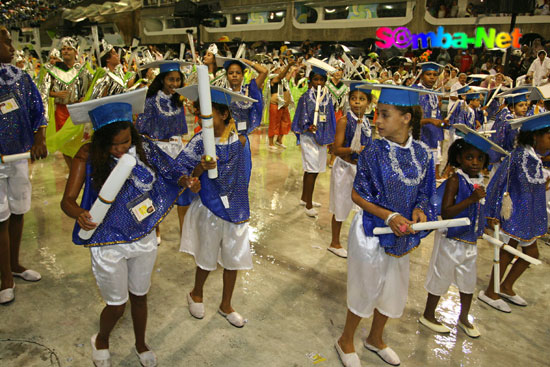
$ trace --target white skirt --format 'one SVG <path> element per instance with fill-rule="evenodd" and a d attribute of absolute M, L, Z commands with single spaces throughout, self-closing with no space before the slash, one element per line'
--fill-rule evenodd
<path fill-rule="evenodd" d="M 151 276 L 156 258 L 158 246 L 155 233 L 153 230 L 149 235 L 133 243 L 108 246 L 104 246 L 90 247 L 92 270 L 103 299 L 109 305 L 120 305 L 125 304 L 128 300 L 128 292 L 138 296 L 142 296 L 148 293 L 151 282 Z"/>
<path fill-rule="evenodd" d="M 426 279 L 425 288 L 429 293 L 438 296 L 442 296 L 447 293 L 448 289 L 451 284 L 455 284 L 461 293 L 470 294 L 474 294 L 477 277 L 476 261 L 477 255 L 477 245 L 475 245 L 452 239 L 447 239 L 445 231 L 436 231 L 434 238 L 434 245 Z"/>
<path fill-rule="evenodd" d="M 347 300 L 348 309 L 356 315 L 365 318 L 370 317 L 376 308 L 381 314 L 391 318 L 399 318 L 403 313 L 406 304 L 409 279 L 409 255 L 398 257 L 389 256 L 379 244 L 378 237 L 365 237 L 362 221 L 363 214 L 361 210 L 355 216 L 350 228 L 348 244 L 348 261 Z"/>
<path fill-rule="evenodd" d="M 318 145 L 315 140 L 313 136 L 309 134 L 301 134 L 300 137 L 301 150 L 303 165 L 303 170 L 308 173 L 320 173 L 325 172 L 326 168 L 327 160 L 327 147 L 322 145 Z"/>
<path fill-rule="evenodd" d="M 173 159 L 175 159 L 182 150 L 183 150 L 184 146 L 181 136 L 174 136 L 169 139 L 171 140 L 167 142 L 159 141 L 155 141 L 155 144 L 162 150 L 166 153 Z"/>
<path fill-rule="evenodd" d="M 229 222 L 218 217 L 202 204 L 201 200 L 197 196 L 189 207 L 184 220 L 180 250 L 194 256 L 197 266 L 208 271 L 215 271 L 218 263 L 226 270 L 245 270 L 252 269 L 252 256 L 249 241 L 249 226 L 248 222 L 237 224 Z"/>
<path fill-rule="evenodd" d="M 358 211 L 359 207 L 353 203 L 351 196 L 353 184 L 357 169 L 355 165 L 345 161 L 339 157 L 336 157 L 331 171 L 330 192 L 329 209 L 335 216 L 336 221 L 340 222 L 344 222 L 352 209 Z"/>

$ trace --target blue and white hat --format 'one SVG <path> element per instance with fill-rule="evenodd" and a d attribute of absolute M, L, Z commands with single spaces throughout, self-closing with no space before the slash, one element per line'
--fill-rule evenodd
<path fill-rule="evenodd" d="M 520 102 L 527 101 L 528 94 L 532 93 L 533 87 L 529 86 L 521 86 L 519 87 L 511 88 L 497 95 L 497 97 L 501 97 L 505 98 L 505 102 L 508 104 L 514 104 Z"/>
<path fill-rule="evenodd" d="M 431 71 L 435 71 L 440 72 L 444 67 L 443 65 L 433 62 L 424 62 L 416 64 L 421 67 L 422 71 L 422 72 Z"/>
<path fill-rule="evenodd" d="M 544 113 L 538 114 L 526 117 L 510 120 L 509 122 L 513 128 L 520 129 L 520 131 L 534 131 L 539 130 L 550 127 L 550 112 L 546 112 Z"/>
<path fill-rule="evenodd" d="M 387 104 L 398 106 L 412 106 L 419 105 L 419 97 L 423 94 L 431 94 L 441 96 L 443 95 L 443 93 L 430 90 L 397 85 L 385 84 L 363 84 L 361 88 L 373 89 L 380 90 L 380 95 L 378 98 L 378 103 Z"/>
<path fill-rule="evenodd" d="M 312 57 L 305 61 L 307 65 L 311 66 L 311 73 L 321 75 L 326 77 L 328 73 L 333 73 L 337 71 L 336 68 L 333 67 L 327 63 L 321 60 Z"/>
<path fill-rule="evenodd" d="M 210 86 L 211 102 L 225 105 L 229 105 L 233 102 L 243 101 L 250 102 L 257 102 L 257 100 L 246 96 L 238 92 L 234 92 L 226 88 L 214 86 Z M 193 85 L 181 88 L 175 89 L 176 92 L 181 95 L 192 101 L 195 101 L 199 99 L 198 84 Z"/>
<path fill-rule="evenodd" d="M 456 129 L 457 135 L 461 136 L 466 142 L 474 146 L 482 151 L 486 153 L 491 149 L 499 153 L 509 155 L 509 153 L 501 147 L 490 140 L 486 137 L 465 125 L 466 124 L 455 124 L 452 126 Z"/>
<path fill-rule="evenodd" d="M 115 95 L 69 105 L 67 107 L 71 117 L 72 121 L 75 125 L 91 122 L 93 126 L 94 132 L 105 126 L 115 122 L 124 121 L 133 122 L 133 115 L 138 114 L 143 112 L 146 98 L 147 88 L 144 88 L 134 91 Z"/>
<path fill-rule="evenodd" d="M 160 73 L 164 73 L 172 71 L 181 71 L 181 66 L 192 65 L 192 63 L 184 61 L 176 60 L 159 60 L 161 61 L 156 61 L 145 64 L 139 67 L 141 69 L 156 68 L 160 68 Z"/>
<path fill-rule="evenodd" d="M 216 65 L 219 67 L 223 67 L 226 71 L 232 64 L 236 64 L 240 66 L 243 71 L 244 72 L 246 68 L 249 68 L 249 65 L 245 63 L 239 59 L 235 58 L 224 57 L 220 56 L 216 56 Z"/>
<path fill-rule="evenodd" d="M 348 86 L 350 93 L 356 90 L 360 90 L 365 93 L 367 94 L 371 94 L 371 90 L 370 88 L 362 87 L 365 85 L 365 81 L 353 80 L 341 80 L 344 84 Z"/>

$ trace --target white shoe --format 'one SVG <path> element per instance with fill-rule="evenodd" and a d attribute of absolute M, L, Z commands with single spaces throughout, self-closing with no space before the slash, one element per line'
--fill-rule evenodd
<path fill-rule="evenodd" d="M 473 338 L 477 338 L 482 335 L 481 334 L 477 328 L 473 323 L 471 328 L 470 328 L 465 325 L 459 320 L 458 323 L 459 328 L 461 328 L 469 337 Z"/>
<path fill-rule="evenodd" d="M 438 333 L 442 333 L 449 334 L 451 330 L 446 326 L 442 324 L 437 324 L 432 322 L 428 320 L 422 315 L 418 320 L 420 324 L 421 324 L 425 326 L 431 330 Z"/>
<path fill-rule="evenodd" d="M 7 304 L 13 301 L 14 301 L 14 293 L 15 283 L 12 288 L 7 288 L 1 291 L 0 292 L 0 304 Z"/>
<path fill-rule="evenodd" d="M 238 328 L 241 328 L 245 326 L 246 322 L 242 316 L 238 313 L 234 311 L 229 314 L 224 313 L 221 309 L 218 309 L 218 313 L 225 318 L 232 325 Z"/>
<path fill-rule="evenodd" d="M 517 295 L 512 296 L 501 292 L 501 293 L 498 294 L 506 300 L 518 306 L 522 306 L 524 307 L 528 305 L 528 304 L 523 298 L 516 294 Z"/>
<path fill-rule="evenodd" d="M 350 353 L 344 353 L 340 346 L 339 345 L 338 340 L 335 344 L 335 348 L 340 359 L 342 363 L 345 367 L 361 367 L 361 365 L 360 360 L 356 352 Z"/>
<path fill-rule="evenodd" d="M 492 307 L 502 312 L 509 313 L 511 312 L 511 309 L 509 305 L 503 300 L 502 299 L 494 300 L 485 295 L 484 291 L 482 290 L 481 290 L 478 295 L 478 299 L 482 301 Z"/>
<path fill-rule="evenodd" d="M 343 258 L 347 258 L 347 251 L 346 249 L 342 247 L 340 248 L 328 247 L 327 250 L 338 256 Z"/>
<path fill-rule="evenodd" d="M 317 210 L 313 208 L 309 209 L 305 208 L 305 214 L 310 217 L 317 217 L 318 215 L 318 214 Z"/>
<path fill-rule="evenodd" d="M 156 367 L 158 362 L 157 363 L 157 358 L 156 354 L 152 351 L 148 345 L 146 345 L 149 350 L 145 352 L 141 353 L 138 353 L 137 349 L 134 347 L 135 352 L 137 355 L 139 359 L 141 366 L 146 367 Z"/>
<path fill-rule="evenodd" d="M 205 314 L 204 303 L 194 302 L 189 292 L 187 295 L 187 300 L 189 308 L 189 311 L 192 316 L 198 319 L 203 319 Z"/>
<path fill-rule="evenodd" d="M 16 277 L 20 278 L 26 281 L 35 282 L 41 280 L 41 276 L 40 273 L 30 269 L 28 269 L 21 273 L 12 272 L 12 275 Z"/>
<path fill-rule="evenodd" d="M 321 207 L 322 205 L 323 204 L 313 201 L 312 202 L 312 206 L 315 207 Z M 306 202 L 302 200 L 300 200 L 300 205 L 302 206 L 306 206 Z"/>
<path fill-rule="evenodd" d="M 277 142 L 275 142 L 275 145 L 283 149 L 286 149 L 287 147 L 287 146 L 281 143 Z"/>
<path fill-rule="evenodd" d="M 387 347 L 383 349 L 376 348 L 375 346 L 371 345 L 365 340 L 364 343 L 365 348 L 372 352 L 376 353 L 382 360 L 391 365 L 396 366 L 400 365 L 400 360 L 398 356 L 392 348 L 388 347 Z"/>
<path fill-rule="evenodd" d="M 268 145 L 268 151 L 277 152 L 281 150 L 275 146 Z"/>
<path fill-rule="evenodd" d="M 93 362 L 96 367 L 110 367 L 111 365 L 111 359 L 109 349 L 96 349 L 96 345 L 95 344 L 97 336 L 97 334 L 96 334 L 91 337 L 92 354 L 92 358 Z"/>

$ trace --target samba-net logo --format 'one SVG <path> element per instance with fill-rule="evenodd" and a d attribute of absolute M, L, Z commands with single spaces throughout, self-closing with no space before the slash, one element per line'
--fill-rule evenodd
<path fill-rule="evenodd" d="M 429 47 L 436 48 L 446 48 L 465 49 L 472 45 L 477 48 L 484 46 L 488 48 L 507 48 L 511 47 L 516 48 L 520 48 L 519 41 L 522 35 L 520 29 L 516 28 L 510 33 L 503 32 L 497 33 L 494 28 L 489 28 L 488 32 L 484 27 L 478 27 L 476 28 L 474 37 L 469 37 L 465 32 L 458 32 L 453 34 L 444 32 L 443 26 L 440 26 L 435 33 L 431 32 L 414 34 L 406 27 L 401 27 L 394 29 L 383 27 L 377 29 L 376 36 L 379 39 L 375 43 L 377 47 L 384 49 L 392 47 L 401 48 L 424 49 Z"/>

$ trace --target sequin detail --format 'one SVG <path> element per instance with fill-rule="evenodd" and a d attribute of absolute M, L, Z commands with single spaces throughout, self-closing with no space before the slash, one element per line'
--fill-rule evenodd
<path fill-rule="evenodd" d="M 404 147 L 399 147 L 394 143 L 388 141 L 389 147 L 389 153 L 388 155 L 391 162 L 391 167 L 394 172 L 398 174 L 399 178 L 405 185 L 410 186 L 415 186 L 419 184 L 423 179 L 426 173 L 426 168 L 423 169 L 418 160 L 416 154 L 413 144 L 411 144 L 412 137 L 409 137 L 409 141 L 407 142 L 408 148 Z M 410 151 L 410 157 L 411 161 L 415 168 L 416 172 L 416 177 L 407 177 L 403 171 L 397 158 L 397 149 L 406 149 Z M 410 169 L 408 173 L 411 173 Z"/>
<path fill-rule="evenodd" d="M 180 113 L 179 109 L 175 107 L 172 106 L 171 96 L 166 95 L 164 92 L 159 90 L 155 98 L 155 102 L 159 112 L 163 115 L 168 116 L 173 116 L 179 113 Z"/>
<path fill-rule="evenodd" d="M 527 147 L 524 151 L 522 156 L 522 160 L 521 167 L 523 171 L 528 182 L 534 184 L 542 184 L 546 183 L 546 179 L 543 170 L 543 166 L 542 162 L 538 156 L 537 156 L 532 147 Z M 535 160 L 536 164 L 534 171 L 534 176 L 529 171 L 528 165 L 529 155 Z"/>

